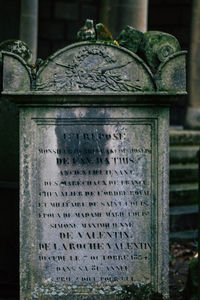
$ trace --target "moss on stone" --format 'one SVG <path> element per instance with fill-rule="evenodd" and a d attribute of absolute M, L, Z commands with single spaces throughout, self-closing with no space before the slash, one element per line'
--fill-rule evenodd
<path fill-rule="evenodd" d="M 163 298 L 163 296 L 161 294 L 154 291 L 152 286 L 151 284 L 147 284 L 135 283 L 135 284 L 124 286 L 122 286 L 122 291 L 121 289 L 119 300 L 162 300 Z"/>
<path fill-rule="evenodd" d="M 10 39 L 11 40 L 6 40 L 0 43 L 0 62 L 1 64 L 2 57 L 1 53 L 2 51 L 6 51 L 17 54 L 18 55 L 22 58 L 28 63 L 30 63 L 32 60 L 32 53 L 27 44 L 22 41 L 18 40 Z"/>
<path fill-rule="evenodd" d="M 152 68 L 157 68 L 160 64 L 160 63 L 165 61 L 169 56 L 181 50 L 180 45 L 177 39 L 173 36 L 167 33 L 156 31 L 149 31 L 144 33 L 142 41 L 140 45 L 140 49 L 141 55 L 149 66 Z"/>
<path fill-rule="evenodd" d="M 137 53 L 138 49 L 143 38 L 143 33 L 130 26 L 127 25 L 120 33 L 116 38 L 117 42 L 118 40 L 119 45 L 125 48 L 126 48 L 134 53 Z"/>

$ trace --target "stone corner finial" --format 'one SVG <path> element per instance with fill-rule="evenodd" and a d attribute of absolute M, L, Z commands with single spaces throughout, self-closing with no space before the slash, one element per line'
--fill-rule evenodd
<path fill-rule="evenodd" d="M 86 41 L 107 41 L 115 43 L 114 42 L 114 41 L 111 33 L 105 25 L 101 23 L 95 24 L 95 22 L 93 20 L 87 19 L 85 22 L 84 26 L 81 27 L 77 34 L 76 40 L 79 42 Z"/>
<path fill-rule="evenodd" d="M 121 46 L 133 52 L 133 53 L 137 53 L 138 50 L 141 42 L 143 38 L 143 33 L 140 31 L 128 25 L 120 32 L 120 33 L 116 38 L 116 39 L 120 46 Z"/>
<path fill-rule="evenodd" d="M 119 45 L 133 52 L 141 57 L 149 66 L 154 72 L 158 67 L 162 63 L 169 57 L 173 54 L 180 51 L 181 49 L 180 45 L 177 39 L 172 35 L 164 32 L 156 31 L 148 31 L 144 33 L 128 25 L 120 32 L 116 39 Z"/>
<path fill-rule="evenodd" d="M 0 62 L 2 62 L 2 57 L 1 52 L 4 51 L 10 52 L 16 54 L 22 58 L 26 63 L 31 63 L 32 59 L 32 53 L 31 51 L 25 42 L 19 40 L 9 39 L 11 40 L 7 40 L 0 43 Z"/>
<path fill-rule="evenodd" d="M 173 35 L 166 33 L 158 31 L 148 31 L 143 34 L 143 38 L 139 48 L 141 54 L 150 67 L 156 69 L 162 63 L 170 56 L 175 53 L 180 51 L 181 49 L 180 45 L 178 41 Z"/>
<path fill-rule="evenodd" d="M 78 42 L 92 40 L 96 40 L 96 34 L 94 25 L 94 21 L 89 19 L 86 19 L 85 23 L 80 29 L 77 34 L 76 39 Z"/>

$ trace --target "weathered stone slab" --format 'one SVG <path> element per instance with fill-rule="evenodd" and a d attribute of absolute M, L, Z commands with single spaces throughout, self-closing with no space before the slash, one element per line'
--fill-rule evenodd
<path fill-rule="evenodd" d="M 167 212 L 167 133 L 168 109 L 137 108 L 120 106 L 106 107 L 100 104 L 94 107 L 69 106 L 65 108 L 29 108 L 21 109 L 21 248 L 21 299 L 82 299 L 110 299 L 111 295 L 120 300 L 127 287 L 131 285 L 142 286 L 150 283 L 155 291 L 160 292 L 166 297 L 168 293 L 167 288 L 168 253 Z"/>
<path fill-rule="evenodd" d="M 21 257 L 20 270 L 21 300 L 35 299 L 44 300 L 78 300 L 83 299 L 106 300 L 110 299 L 121 300 L 128 296 L 133 297 L 139 292 L 144 298 L 151 293 L 160 293 L 166 300 L 168 296 L 168 116 L 170 103 L 175 101 L 178 94 L 160 93 L 155 92 L 155 82 L 151 72 L 145 63 L 135 54 L 121 47 L 100 42 L 84 42 L 74 44 L 57 52 L 40 65 L 29 66 L 26 62 L 13 53 L 4 53 L 4 96 L 20 104 L 20 181 L 20 237 Z"/>

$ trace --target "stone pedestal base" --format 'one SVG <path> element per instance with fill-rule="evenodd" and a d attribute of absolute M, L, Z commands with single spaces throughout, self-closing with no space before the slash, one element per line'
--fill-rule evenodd
<path fill-rule="evenodd" d="M 199 130 L 200 128 L 200 108 L 190 107 L 188 107 L 186 115 L 185 126 L 185 128 L 190 129 L 194 129 Z"/>

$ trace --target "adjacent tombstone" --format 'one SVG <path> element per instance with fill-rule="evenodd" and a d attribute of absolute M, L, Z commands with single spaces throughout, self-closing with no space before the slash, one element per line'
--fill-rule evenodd
<path fill-rule="evenodd" d="M 21 294 L 21 300 L 30 299 L 60 299 L 131 299 L 142 291 L 146 300 L 150 292 L 168 299 L 168 136 L 169 106 L 179 97 L 179 93 L 157 92 L 153 76 L 148 66 L 137 56 L 124 48 L 109 44 L 97 42 L 81 42 L 62 49 L 47 59 L 35 74 L 29 68 L 16 54 L 4 53 L 4 97 L 20 105 L 20 157 L 21 181 L 20 200 Z"/>

